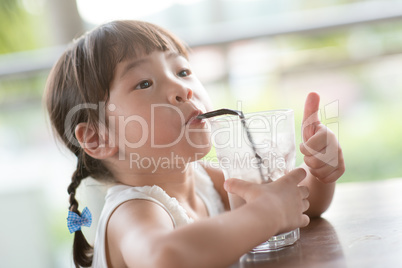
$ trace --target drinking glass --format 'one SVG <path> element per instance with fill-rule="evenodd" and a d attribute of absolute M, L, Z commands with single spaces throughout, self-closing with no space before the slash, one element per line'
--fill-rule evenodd
<path fill-rule="evenodd" d="M 231 115 L 226 115 L 212 118 L 209 121 L 211 125 L 211 137 L 212 143 L 215 148 L 219 164 L 225 175 L 225 179 L 232 178 L 236 178 L 258 183 L 268 183 L 277 179 L 291 171 L 295 166 L 295 140 L 294 119 L 293 110 L 288 109 L 267 111 L 245 114 L 243 120 L 239 116 Z M 276 235 L 272 237 L 262 244 L 254 248 L 250 253 L 268 252 L 294 244 L 301 236 L 298 228 L 292 231 Z M 238 196 L 233 194 L 229 194 L 229 198 L 231 209 L 235 209 L 246 202 Z"/>

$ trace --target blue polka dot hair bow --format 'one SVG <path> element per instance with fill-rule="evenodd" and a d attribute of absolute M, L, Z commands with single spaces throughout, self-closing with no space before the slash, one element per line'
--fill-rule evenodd
<path fill-rule="evenodd" d="M 90 227 L 92 222 L 92 217 L 91 213 L 87 207 L 85 207 L 82 212 L 80 217 L 77 213 L 68 210 L 67 225 L 70 232 L 70 233 L 77 232 L 75 231 L 81 230 L 81 226 L 85 226 Z"/>

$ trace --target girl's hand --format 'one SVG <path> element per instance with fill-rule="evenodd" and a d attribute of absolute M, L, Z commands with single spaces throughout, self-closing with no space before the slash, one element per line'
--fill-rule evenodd
<path fill-rule="evenodd" d="M 338 141 L 334 133 L 321 123 L 318 117 L 319 104 L 320 98 L 318 94 L 313 92 L 308 95 L 305 104 L 302 128 L 303 142 L 300 146 L 300 150 L 304 157 L 304 162 L 308 167 L 312 175 L 322 182 L 327 183 L 334 182 L 345 172 L 345 165 L 342 151 Z"/>
<path fill-rule="evenodd" d="M 278 225 L 278 233 L 281 233 L 295 229 L 295 228 L 307 226 L 309 222 L 309 217 L 303 213 L 309 208 L 309 202 L 307 199 L 309 192 L 307 187 L 297 185 L 306 177 L 306 172 L 299 167 L 276 181 L 270 183 L 260 184 L 253 183 L 238 179 L 230 179 L 225 182 L 224 186 L 226 191 L 239 196 L 246 201 L 247 204 L 252 204 L 256 211 L 256 213 L 260 213 L 262 221 L 272 221 L 276 220 Z"/>

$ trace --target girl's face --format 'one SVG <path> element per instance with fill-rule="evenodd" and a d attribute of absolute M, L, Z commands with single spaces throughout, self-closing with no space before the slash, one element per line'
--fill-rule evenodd
<path fill-rule="evenodd" d="M 208 128 L 205 121 L 194 119 L 197 115 L 210 110 L 211 106 L 209 98 L 203 86 L 193 73 L 189 62 L 183 57 L 172 51 L 154 51 L 148 55 L 144 53 L 134 58 L 130 58 L 118 64 L 110 88 L 110 97 L 106 112 L 109 122 L 109 133 L 113 133 L 114 140 L 119 149 L 119 158 L 132 161 L 141 159 L 143 163 L 155 161 L 167 161 L 167 159 L 180 163 L 193 161 L 202 157 L 210 150 Z"/>

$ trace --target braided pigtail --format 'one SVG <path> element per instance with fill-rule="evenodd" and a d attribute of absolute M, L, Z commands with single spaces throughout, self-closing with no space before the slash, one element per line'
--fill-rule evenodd
<path fill-rule="evenodd" d="M 75 267 L 89 267 L 92 265 L 93 251 L 93 247 L 89 244 L 80 228 L 79 230 L 75 231 L 73 246 L 73 258 Z M 78 160 L 77 167 L 76 171 L 73 173 L 71 182 L 68 188 L 69 199 L 70 205 L 69 210 L 79 215 L 80 217 L 81 213 L 78 209 L 78 202 L 75 197 L 76 191 L 82 180 L 91 175 L 83 163 L 82 157 L 83 151 L 77 155 Z"/>

